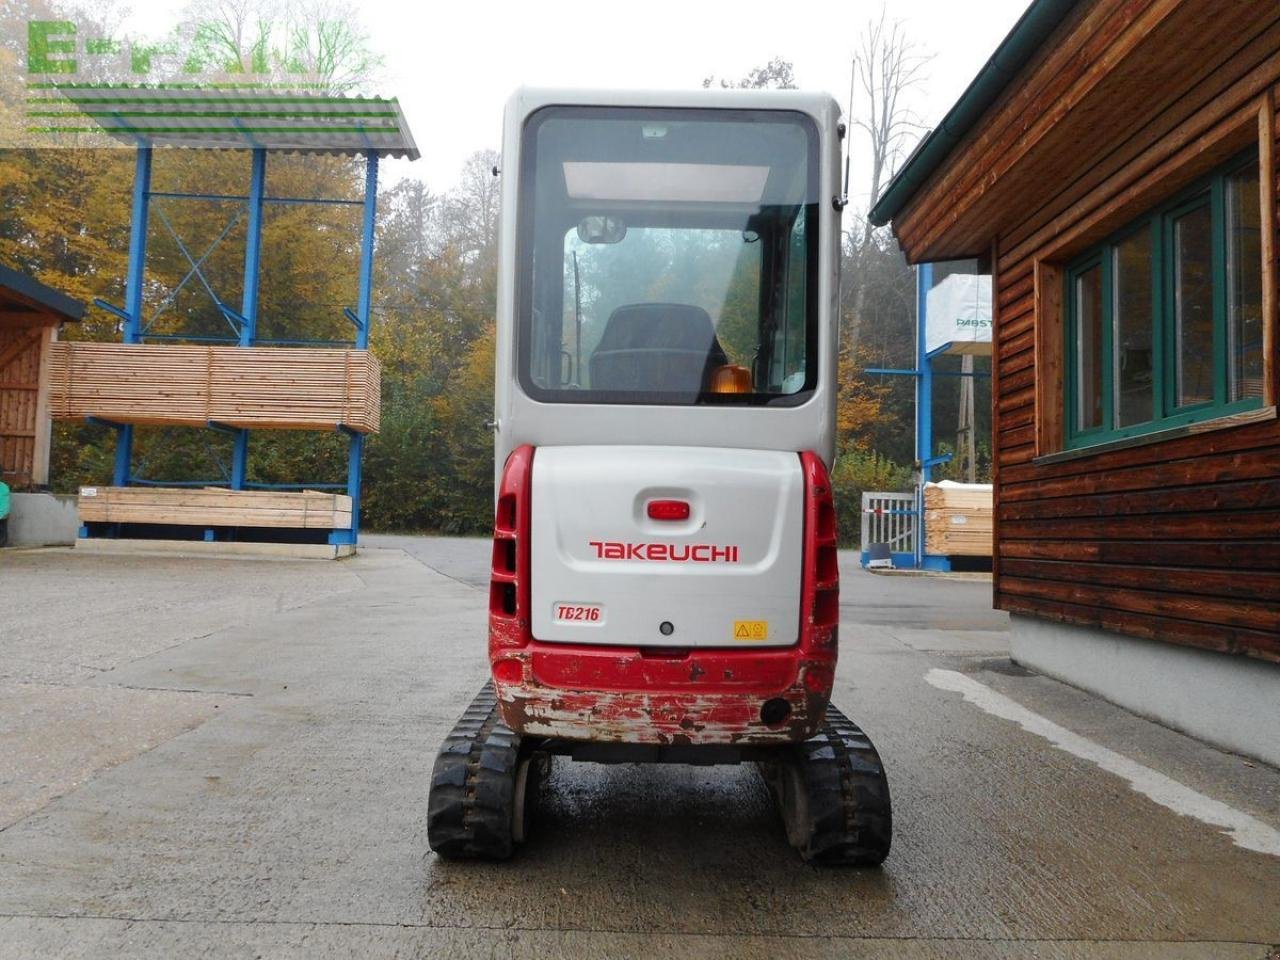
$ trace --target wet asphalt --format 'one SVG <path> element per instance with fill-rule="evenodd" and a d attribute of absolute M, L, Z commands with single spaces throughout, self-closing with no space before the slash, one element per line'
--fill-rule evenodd
<path fill-rule="evenodd" d="M 531 839 L 508 864 L 445 864 L 427 848 L 425 794 L 435 747 L 483 680 L 487 543 L 475 540 L 373 537 L 362 557 L 338 563 L 84 556 L 67 551 L 0 552 L 0 900 L 0 957 L 587 957 L 1186 958 L 1265 959 L 1280 940 L 1280 858 L 1239 847 L 1219 828 L 1160 806 L 1118 778 L 925 680 L 934 669 L 962 674 L 1073 732 L 1279 829 L 1280 772 L 1216 750 L 1009 663 L 1006 617 L 989 609 L 989 583 L 872 576 L 844 557 L 840 665 L 835 700 L 871 734 L 886 762 L 895 802 L 894 850 L 881 870 L 818 869 L 797 860 L 754 769 L 558 764 L 544 796 Z"/>

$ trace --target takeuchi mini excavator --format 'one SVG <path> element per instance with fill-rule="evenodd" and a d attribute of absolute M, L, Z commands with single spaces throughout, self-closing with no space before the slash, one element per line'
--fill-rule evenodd
<path fill-rule="evenodd" d="M 793 91 L 591 92 L 523 89 L 512 97 L 505 112 L 496 368 L 496 484 L 488 642 L 491 678 L 448 736 L 434 764 L 427 829 L 431 847 L 446 858 L 505 859 L 524 838 L 553 757 L 594 762 L 757 763 L 782 815 L 789 840 L 805 859 L 823 863 L 879 864 L 891 848 L 891 799 L 881 761 L 867 736 L 831 704 L 839 617 L 836 519 L 827 471 L 835 448 L 842 123 L 833 98 Z"/>

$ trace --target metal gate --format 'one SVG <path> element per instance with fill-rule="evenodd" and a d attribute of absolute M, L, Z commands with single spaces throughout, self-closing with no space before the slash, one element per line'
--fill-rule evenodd
<path fill-rule="evenodd" d="M 865 567 L 870 561 L 870 545 L 875 544 L 887 544 L 894 567 L 914 567 L 916 563 L 917 540 L 919 525 L 918 499 L 916 493 L 863 492 L 862 497 L 861 538 L 861 562 Z"/>

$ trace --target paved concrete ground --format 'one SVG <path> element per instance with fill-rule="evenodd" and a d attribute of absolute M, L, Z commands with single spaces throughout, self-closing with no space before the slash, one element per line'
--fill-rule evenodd
<path fill-rule="evenodd" d="M 959 676 L 1246 818 L 1267 839 L 1280 827 L 1280 772 L 1221 753 L 1008 663 L 1004 616 L 989 611 L 987 584 L 870 576 L 846 565 L 837 701 L 872 734 L 887 762 L 895 801 L 895 848 L 881 871 L 819 870 L 798 862 L 752 769 L 557 766 L 532 841 L 508 865 L 445 864 L 428 851 L 424 822 L 425 789 L 436 744 L 484 678 L 485 542 L 373 537 L 376 548 L 348 562 L 115 558 L 56 551 L 0 552 L 0 957 L 716 957 L 1061 958 L 1262 960 L 1280 940 L 1280 858 L 1235 845 L 1224 830 L 1156 803 L 1120 778 L 948 690 Z"/>

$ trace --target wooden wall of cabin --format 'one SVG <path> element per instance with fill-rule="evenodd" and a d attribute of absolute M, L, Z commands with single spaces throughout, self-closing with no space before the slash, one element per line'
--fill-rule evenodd
<path fill-rule="evenodd" d="M 1132 128 L 1136 145 L 1122 165 L 1097 172 L 1089 195 L 1065 214 L 1060 207 L 1000 235 L 994 244 L 997 365 L 993 392 L 996 441 L 996 517 L 995 606 L 1009 611 L 1151 639 L 1280 661 L 1280 425 L 1274 408 L 1280 389 L 1277 269 L 1280 132 L 1275 106 L 1280 89 L 1280 53 L 1272 53 L 1256 68 L 1224 89 L 1196 89 L 1178 102 L 1200 106 L 1184 116 L 1158 117 Z M 1105 230 L 1121 226 L 1252 141 L 1260 144 L 1264 211 L 1264 349 L 1269 359 L 1264 408 L 1228 424 L 1206 424 L 1202 431 L 1091 454 L 1062 454 L 1062 263 Z M 1259 91 L 1259 68 L 1268 71 Z"/>
<path fill-rule="evenodd" d="M 42 378 L 42 364 L 47 344 L 53 340 L 54 328 L 47 326 L 6 326 L 0 314 L 0 480 L 17 490 L 47 484 L 50 427 L 46 378 Z"/>

